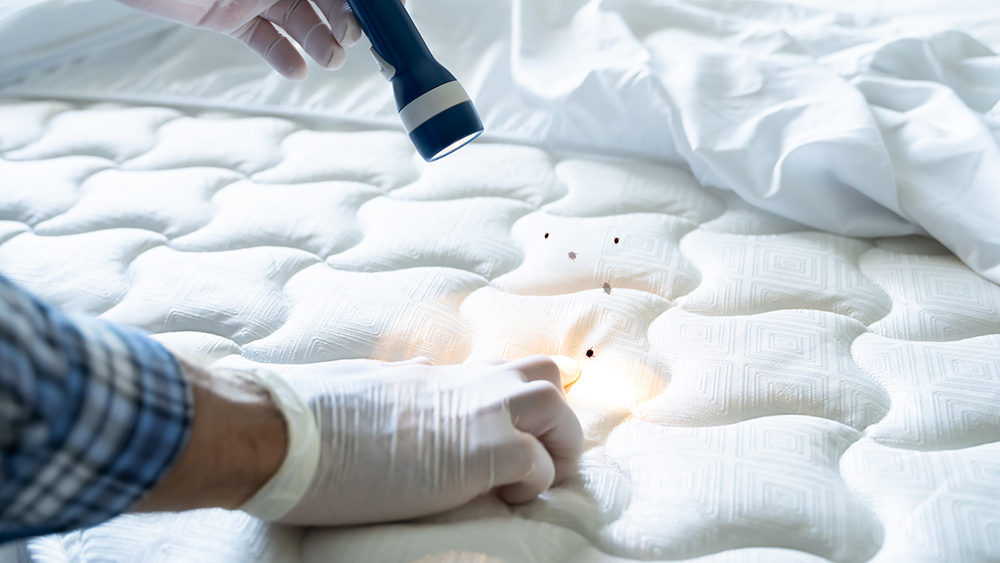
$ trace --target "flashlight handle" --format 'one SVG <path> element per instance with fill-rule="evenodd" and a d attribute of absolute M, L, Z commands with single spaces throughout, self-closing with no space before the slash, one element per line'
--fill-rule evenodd
<path fill-rule="evenodd" d="M 391 80 L 398 110 L 422 94 L 447 82 L 454 81 L 455 77 L 435 60 L 400 0 L 347 0 L 361 28 L 378 54 L 396 70 Z"/>
<path fill-rule="evenodd" d="M 405 8 L 399 0 L 347 0 L 360 27 L 375 49 L 384 60 L 398 69 L 403 68 L 411 68 L 422 61 L 434 59 Z"/>
<path fill-rule="evenodd" d="M 428 161 L 436 160 L 460 148 L 483 132 L 483 124 L 469 96 L 451 73 L 435 60 L 400 0 L 347 0 L 359 25 L 372 44 L 372 53 L 383 77 L 390 81 L 400 119 L 410 139 L 421 156 Z"/>

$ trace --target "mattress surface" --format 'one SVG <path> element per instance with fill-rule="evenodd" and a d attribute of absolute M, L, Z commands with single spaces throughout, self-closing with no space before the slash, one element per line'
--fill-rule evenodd
<path fill-rule="evenodd" d="M 313 129 L 291 119 L 185 112 L 174 108 L 7 100 L 0 109 L 0 271 L 44 298 L 68 309 L 142 327 L 162 341 L 194 349 L 222 363 L 261 363 L 287 373 L 306 363 L 331 362 L 331 374 L 360 360 L 400 360 L 423 354 L 439 364 L 543 353 L 579 358 L 584 375 L 568 395 L 585 428 L 587 448 L 577 477 L 526 505 L 509 507 L 489 495 L 448 513 L 400 524 L 312 531 L 263 524 L 240 512 L 201 511 L 177 515 L 124 516 L 92 529 L 32 541 L 28 548 L 36 562 L 506 562 L 615 562 L 669 560 L 721 562 L 994 562 L 1000 559 L 1000 289 L 976 275 L 939 244 L 918 236 L 866 240 L 821 233 L 748 206 L 730 192 L 701 187 L 686 169 L 633 161 L 573 157 L 526 146 L 476 143 L 439 162 L 425 165 L 398 131 Z"/>

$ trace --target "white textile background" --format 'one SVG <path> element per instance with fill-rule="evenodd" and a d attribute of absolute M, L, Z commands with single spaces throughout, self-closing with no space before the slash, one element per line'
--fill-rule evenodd
<path fill-rule="evenodd" d="M 800 4 L 725 0 L 505 0 L 473 3 L 450 0 L 412 1 L 410 10 L 433 51 L 463 81 L 483 115 L 491 139 L 533 144 L 553 149 L 686 162 L 702 183 L 733 190 L 752 204 L 810 226 L 849 236 L 889 236 L 924 232 L 939 240 L 983 276 L 1000 284 L 1000 164 L 1000 59 L 987 44 L 1000 45 L 1000 8 L 993 2 L 852 3 L 804 0 Z M 350 64 L 337 74 L 315 69 L 304 83 L 284 82 L 235 41 L 187 29 L 145 37 L 126 48 L 110 47 L 9 85 L 1 94 L 154 102 L 349 120 L 397 128 L 389 91 L 362 47 L 353 49 Z"/>

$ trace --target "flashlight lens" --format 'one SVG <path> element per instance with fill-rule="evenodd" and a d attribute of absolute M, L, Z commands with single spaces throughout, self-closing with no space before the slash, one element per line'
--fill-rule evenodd
<path fill-rule="evenodd" d="M 483 131 L 476 131 L 456 141 L 447 147 L 443 149 L 431 157 L 430 161 L 435 161 L 459 149 L 479 136 Z"/>
<path fill-rule="evenodd" d="M 409 137 L 421 156 L 428 161 L 437 160 L 457 150 L 479 135 L 483 130 L 483 125 L 471 101 L 466 101 L 444 110 L 428 119 L 409 133 Z"/>

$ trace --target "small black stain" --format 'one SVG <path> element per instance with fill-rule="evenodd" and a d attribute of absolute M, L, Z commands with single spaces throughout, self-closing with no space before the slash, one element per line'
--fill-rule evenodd
<path fill-rule="evenodd" d="M 604 292 L 609 295 L 611 294 L 612 288 L 609 282 L 605 282 L 602 287 L 603 287 Z"/>
<path fill-rule="evenodd" d="M 591 348 L 586 351 L 586 355 L 588 358 L 592 358 L 594 356 L 594 352 L 593 348 Z"/>
<path fill-rule="evenodd" d="M 568 257 L 573 261 L 578 257 L 577 253 L 574 252 L 576 251 L 571 251 L 568 253 Z"/>
<path fill-rule="evenodd" d="M 544 236 L 545 239 L 549 238 L 549 233 L 545 233 Z"/>
<path fill-rule="evenodd" d="M 620 238 L 616 237 L 614 239 L 614 244 L 618 244 L 619 243 L 619 239 Z"/>

